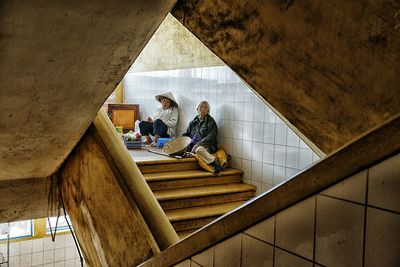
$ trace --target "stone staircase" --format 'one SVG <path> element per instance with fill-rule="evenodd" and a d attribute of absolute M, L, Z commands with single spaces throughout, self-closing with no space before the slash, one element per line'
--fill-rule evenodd
<path fill-rule="evenodd" d="M 182 238 L 198 229 L 224 214 L 236 208 L 255 195 L 256 187 L 242 182 L 242 171 L 237 169 L 228 168 L 217 175 L 207 172 L 200 168 L 197 162 L 194 158 L 187 158 L 183 159 L 149 160 L 136 162 L 143 175 L 179 236 Z"/>

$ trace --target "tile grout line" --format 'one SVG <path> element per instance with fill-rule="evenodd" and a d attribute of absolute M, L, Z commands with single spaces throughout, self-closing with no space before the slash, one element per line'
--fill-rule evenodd
<path fill-rule="evenodd" d="M 243 251 L 243 233 L 240 233 L 240 262 L 239 260 L 240 264 L 240 267 L 242 267 L 243 263 L 242 264 L 243 259 L 242 255 Z"/>
<path fill-rule="evenodd" d="M 368 201 L 369 182 L 369 170 L 368 168 L 366 175 L 366 184 L 365 199 L 364 212 L 364 216 L 363 235 L 363 243 L 362 260 L 362 266 L 365 266 L 365 258 L 366 240 L 367 222 Z"/>
<path fill-rule="evenodd" d="M 276 248 L 276 215 L 274 215 L 274 230 L 273 237 L 274 235 L 273 242 L 273 267 L 275 267 L 275 260 L 276 256 L 275 258 Z"/>
<path fill-rule="evenodd" d="M 400 215 L 400 212 L 399 212 L 392 210 L 384 208 L 379 207 L 372 205 L 366 205 L 367 207 L 372 208 L 383 211 L 398 215 Z"/>
<path fill-rule="evenodd" d="M 316 260 L 316 241 L 317 223 L 317 203 L 318 205 L 317 199 L 317 195 L 315 195 L 315 199 L 314 201 L 315 205 L 314 210 L 314 225 L 313 242 L 313 264 L 315 264 Z"/>
<path fill-rule="evenodd" d="M 319 195 L 330 198 L 343 201 L 346 202 L 361 206 L 367 206 L 367 207 L 376 209 L 387 212 L 392 213 L 398 215 L 400 215 L 400 212 L 399 212 L 392 210 L 384 208 L 371 205 L 365 204 L 361 204 L 357 202 L 350 200 L 349 200 L 342 198 L 332 196 L 321 193 L 317 194 Z"/>
<path fill-rule="evenodd" d="M 215 244 L 212 248 L 212 259 L 213 259 L 212 263 L 212 267 L 214 267 L 215 263 Z"/>
<path fill-rule="evenodd" d="M 329 195 L 323 193 L 319 193 L 318 195 L 334 199 L 343 201 L 349 203 L 361 206 L 365 206 L 365 204 L 358 203 L 358 202 L 342 198 Z M 332 185 L 333 186 L 337 185 L 339 183 Z M 328 188 L 330 188 L 329 186 Z"/>
<path fill-rule="evenodd" d="M 272 183 L 274 187 L 276 185 L 275 180 L 275 167 L 274 169 L 275 163 L 275 139 L 276 125 L 274 122 L 273 127 L 273 142 L 272 159 Z M 274 246 L 275 244 L 275 231 L 274 233 Z M 274 222 L 274 232 L 275 230 L 275 220 Z M 274 252 L 275 254 L 275 249 Z M 275 119 L 274 120 L 275 122 Z"/>
<path fill-rule="evenodd" d="M 275 261 L 275 248 L 277 248 L 286 252 L 292 255 L 303 259 L 308 261 L 308 262 L 312 263 L 313 261 L 301 255 L 297 254 L 279 246 L 274 245 L 269 242 L 262 240 L 257 237 L 250 235 L 252 234 L 244 233 L 244 232 L 241 234 L 246 235 L 259 241 L 269 245 L 273 247 L 274 251 L 273 256 L 273 261 Z M 275 222 L 275 217 L 274 220 Z M 274 242 L 275 244 L 275 241 Z"/>
<path fill-rule="evenodd" d="M 305 257 L 298 254 L 296 254 L 288 250 L 278 246 L 275 247 L 283 251 L 284 251 L 289 254 L 300 258 L 307 261 L 307 262 L 312 263 L 313 263 L 313 261 Z"/>

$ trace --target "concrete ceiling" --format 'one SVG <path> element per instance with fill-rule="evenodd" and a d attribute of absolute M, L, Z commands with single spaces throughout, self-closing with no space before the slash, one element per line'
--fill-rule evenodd
<path fill-rule="evenodd" d="M 400 113 L 400 1 L 357 1 L 335 0 L 299 1 L 275 1 L 179 0 L 172 13 L 182 23 L 305 136 L 323 152 L 328 154 L 391 117 Z"/>
<path fill-rule="evenodd" d="M 80 139 L 92 121 L 96 113 L 116 86 L 164 18 L 175 4 L 175 0 L 131 1 L 126 0 L 108 1 L 53 1 L 49 0 L 29 1 L 7 1 L 0 1 L 0 180 L 25 178 L 46 177 L 52 174 L 60 165 Z"/>

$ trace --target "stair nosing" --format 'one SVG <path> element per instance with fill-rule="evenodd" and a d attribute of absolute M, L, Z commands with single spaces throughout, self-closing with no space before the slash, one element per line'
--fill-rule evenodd
<path fill-rule="evenodd" d="M 255 186 L 243 183 L 228 183 L 230 184 L 217 185 L 201 186 L 181 188 L 168 189 L 160 190 L 153 192 L 156 197 L 158 201 L 163 201 L 181 199 L 187 199 L 196 197 L 213 196 L 238 193 L 252 191 L 257 191 Z M 234 189 L 228 188 L 226 191 L 222 190 L 210 193 L 210 188 L 214 189 L 215 188 L 225 187 L 228 185 L 233 185 L 238 186 L 244 188 L 238 188 Z M 180 192 L 176 195 L 168 196 L 159 196 L 160 192 L 163 193 L 169 191 L 176 191 Z M 208 190 L 204 190 L 204 188 L 208 188 Z M 192 193 L 194 189 L 195 193 Z"/>
<path fill-rule="evenodd" d="M 238 207 L 247 201 L 234 201 L 236 202 L 232 202 L 212 205 L 198 207 L 194 207 L 179 209 L 170 210 L 165 212 L 168 218 L 171 222 L 185 221 L 197 219 L 213 217 L 220 216 Z M 208 213 L 206 212 L 202 214 L 198 212 L 200 211 L 198 210 L 206 210 L 210 208 L 211 207 L 225 207 L 226 210 L 224 210 L 220 212 L 212 212 Z M 181 213 L 185 215 L 179 218 L 179 214 L 177 217 L 177 213 Z M 192 216 L 187 216 L 189 212 L 193 212 Z M 170 214 L 172 213 L 173 215 Z"/>
<path fill-rule="evenodd" d="M 135 160 L 135 162 L 138 166 L 157 165 L 169 164 L 180 163 L 193 163 L 198 161 L 194 158 L 188 158 L 178 159 L 170 158 L 172 159 L 154 160 Z"/>
<path fill-rule="evenodd" d="M 159 172 L 149 173 L 143 174 L 143 176 L 147 182 L 165 181 L 172 180 L 197 179 L 195 178 L 197 178 L 220 177 L 232 175 L 241 175 L 244 173 L 241 170 L 232 168 L 227 168 L 217 175 L 213 173 L 204 171 L 202 170 L 195 170 L 175 171 Z M 156 174 L 157 174 L 161 175 L 158 177 L 150 177 Z M 192 175 L 188 175 L 191 173 L 192 171 Z"/>

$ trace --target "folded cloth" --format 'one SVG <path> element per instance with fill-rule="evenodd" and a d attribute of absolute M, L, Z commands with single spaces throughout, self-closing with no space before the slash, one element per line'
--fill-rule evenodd
<path fill-rule="evenodd" d="M 228 156 L 224 149 L 223 148 L 219 148 L 214 154 L 212 154 L 215 158 L 215 162 L 224 168 L 228 165 Z M 214 173 L 214 168 L 203 160 L 196 154 L 192 154 L 196 159 L 201 167 L 206 171 Z"/>
<path fill-rule="evenodd" d="M 201 141 L 202 138 L 200 134 L 199 133 L 195 133 L 192 138 L 189 146 L 187 151 L 189 151 L 190 152 L 197 143 Z"/>

